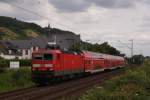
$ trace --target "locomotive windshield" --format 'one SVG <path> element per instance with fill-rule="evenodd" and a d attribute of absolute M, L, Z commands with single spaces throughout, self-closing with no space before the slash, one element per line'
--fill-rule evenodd
<path fill-rule="evenodd" d="M 44 60 L 52 60 L 52 54 L 44 54 L 44 58 L 43 56 Z"/>
<path fill-rule="evenodd" d="M 52 60 L 52 54 L 35 54 L 33 57 L 34 60 Z"/>

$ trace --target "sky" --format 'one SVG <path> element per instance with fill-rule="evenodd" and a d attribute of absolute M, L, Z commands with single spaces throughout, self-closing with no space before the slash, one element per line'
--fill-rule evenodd
<path fill-rule="evenodd" d="M 150 15 L 149 11 L 150 7 L 150 0 L 0 0 L 0 16 L 8 16 L 16 18 L 23 21 L 32 22 L 36 23 L 42 26 L 43 27 L 47 26 L 49 24 L 53 27 L 60 28 L 60 29 L 72 31 L 76 33 L 81 35 L 82 40 L 87 41 L 93 43 L 100 43 L 107 42 L 119 50 L 123 53 L 128 54 L 126 55 L 130 56 L 130 52 L 131 42 L 129 40 L 133 39 L 134 43 L 134 54 L 142 54 L 146 56 L 150 56 L 150 51 L 149 53 L 150 47 Z"/>

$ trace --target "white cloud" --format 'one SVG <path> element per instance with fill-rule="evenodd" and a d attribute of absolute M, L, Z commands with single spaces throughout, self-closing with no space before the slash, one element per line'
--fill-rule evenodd
<path fill-rule="evenodd" d="M 114 8 L 118 9 L 123 8 L 129 8 L 134 6 L 134 2 L 135 0 L 130 1 L 132 0 L 49 0 L 49 1 L 58 11 L 65 12 L 79 12 L 84 11 L 88 8 L 93 4 L 100 7 L 109 8 L 113 8 L 114 10 Z"/>

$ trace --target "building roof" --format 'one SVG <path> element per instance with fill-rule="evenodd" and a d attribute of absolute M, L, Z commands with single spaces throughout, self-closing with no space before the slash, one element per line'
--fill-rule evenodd
<path fill-rule="evenodd" d="M 34 46 L 37 46 L 41 48 L 45 48 L 46 45 L 48 40 L 47 39 L 46 37 L 42 36 L 40 37 L 34 38 L 26 40 L 8 40 L 0 41 L 0 43 L 4 45 L 6 47 L 4 48 L 11 49 L 28 49 Z"/>
<path fill-rule="evenodd" d="M 10 47 L 6 45 L 1 42 L 0 43 L 0 54 L 3 53 L 3 54 L 11 55 L 21 55 L 21 53 L 17 50 L 11 47 L 11 48 L 8 48 Z M 9 54 L 9 53 L 8 49 L 9 51 L 11 49 L 12 53 L 11 51 L 11 54 Z"/>

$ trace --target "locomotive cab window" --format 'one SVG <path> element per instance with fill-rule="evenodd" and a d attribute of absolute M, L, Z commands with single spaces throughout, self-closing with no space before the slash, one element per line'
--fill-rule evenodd
<path fill-rule="evenodd" d="M 38 60 L 42 60 L 43 59 L 43 55 L 41 54 L 35 54 L 33 57 L 33 59 Z"/>
<path fill-rule="evenodd" d="M 52 54 L 35 54 L 33 57 L 33 59 L 38 60 L 52 60 Z"/>
<path fill-rule="evenodd" d="M 52 60 L 52 54 L 44 54 L 44 60 Z"/>

